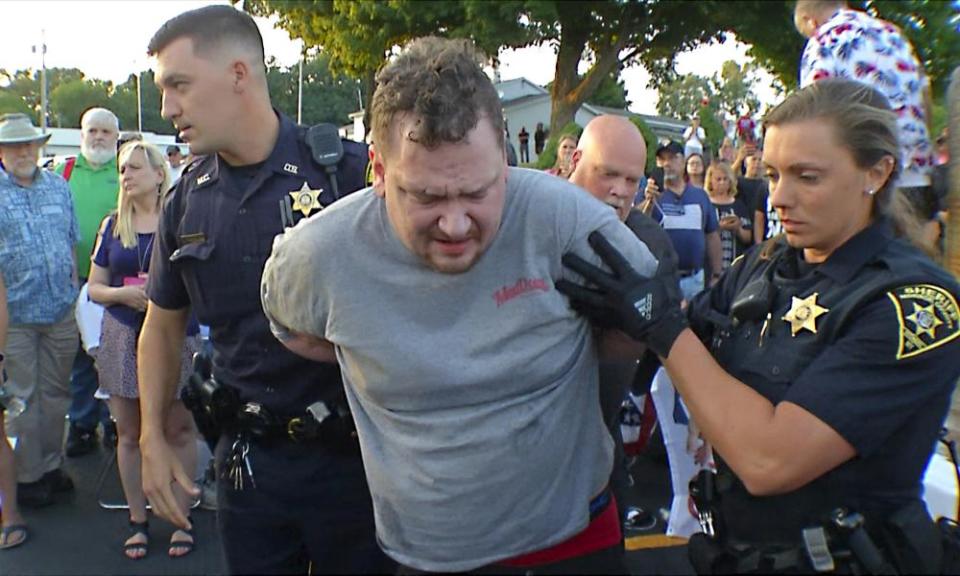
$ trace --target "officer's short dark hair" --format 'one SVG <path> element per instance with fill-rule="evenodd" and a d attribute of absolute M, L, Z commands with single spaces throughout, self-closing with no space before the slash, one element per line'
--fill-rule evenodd
<path fill-rule="evenodd" d="M 398 115 L 410 113 L 416 117 L 418 123 L 405 137 L 429 149 L 435 148 L 444 143 L 461 142 L 483 117 L 492 125 L 500 148 L 504 147 L 503 111 L 499 96 L 491 81 L 483 71 L 481 56 L 471 41 L 462 39 L 444 39 L 436 37 L 424 37 L 411 42 L 401 54 L 382 68 L 376 76 L 377 86 L 373 98 L 371 115 L 372 131 L 378 147 L 382 150 L 391 143 L 391 130 Z"/>
<path fill-rule="evenodd" d="M 174 41 L 184 37 L 192 39 L 194 53 L 201 56 L 205 55 L 212 49 L 220 46 L 227 41 L 237 42 L 250 49 L 255 51 L 258 65 L 264 66 L 264 47 L 262 37 L 253 18 L 244 12 L 225 5 L 212 5 L 185 12 L 165 22 L 152 37 L 148 45 L 148 55 L 155 56 Z"/>

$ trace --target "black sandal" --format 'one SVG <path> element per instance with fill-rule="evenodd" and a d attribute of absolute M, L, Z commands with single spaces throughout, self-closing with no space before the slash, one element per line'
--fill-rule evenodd
<path fill-rule="evenodd" d="M 195 544 L 194 540 L 193 521 L 189 515 L 188 520 L 192 526 L 189 530 L 180 528 L 176 529 L 171 536 L 168 551 L 168 556 L 172 558 L 179 558 L 187 556 L 193 551 Z M 173 537 L 179 532 L 185 534 L 190 537 L 190 540 L 173 540 Z M 175 549 L 182 552 L 182 554 L 172 554 Z"/>
<path fill-rule="evenodd" d="M 129 519 L 129 533 L 128 540 L 138 535 L 144 535 L 146 542 L 124 543 L 123 547 L 124 555 L 131 560 L 140 560 L 146 557 L 148 551 L 149 539 L 149 524 L 147 520 L 140 522 L 135 522 Z M 132 551 L 143 552 L 141 556 L 132 556 L 128 554 Z"/>

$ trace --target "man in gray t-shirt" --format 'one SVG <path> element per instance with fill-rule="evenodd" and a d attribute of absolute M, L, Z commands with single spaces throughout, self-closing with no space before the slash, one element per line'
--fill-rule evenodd
<path fill-rule="evenodd" d="M 552 564 L 619 548 L 619 529 L 564 547 L 597 525 L 612 464 L 612 443 L 602 420 L 598 399 L 598 345 L 586 320 L 571 310 L 567 298 L 555 290 L 555 282 L 567 275 L 560 258 L 570 252 L 599 263 L 585 240 L 596 229 L 609 238 L 641 273 L 653 275 L 658 262 L 609 207 L 549 174 L 506 167 L 499 99 L 464 41 L 420 39 L 379 74 L 373 109 L 374 187 L 347 197 L 278 237 L 263 274 L 262 302 L 275 334 L 291 349 L 310 358 L 339 361 L 356 424 L 373 500 L 379 542 L 387 554 L 410 568 L 438 572 L 471 570 L 497 563 Z M 449 97 L 456 105 L 438 105 Z"/>

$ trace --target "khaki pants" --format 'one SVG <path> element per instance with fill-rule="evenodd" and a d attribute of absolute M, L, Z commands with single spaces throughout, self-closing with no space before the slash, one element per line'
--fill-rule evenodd
<path fill-rule="evenodd" d="M 18 483 L 37 482 L 45 474 L 60 467 L 63 460 L 62 447 L 65 429 L 65 419 L 71 400 L 69 384 L 72 364 L 78 345 L 78 333 L 72 307 L 64 318 L 54 324 L 35 324 L 11 325 L 8 330 L 5 364 L 8 377 L 8 390 L 26 401 L 26 409 L 19 417 L 7 420 L 7 433 L 18 438 L 15 453 Z"/>

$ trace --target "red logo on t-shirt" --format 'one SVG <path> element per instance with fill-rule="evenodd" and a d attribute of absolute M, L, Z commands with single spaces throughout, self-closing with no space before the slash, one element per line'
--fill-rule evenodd
<path fill-rule="evenodd" d="M 548 292 L 549 288 L 544 279 L 535 279 L 521 278 L 515 284 L 502 287 L 494 293 L 493 297 L 498 307 L 515 298 L 524 294 L 535 291 Z"/>

